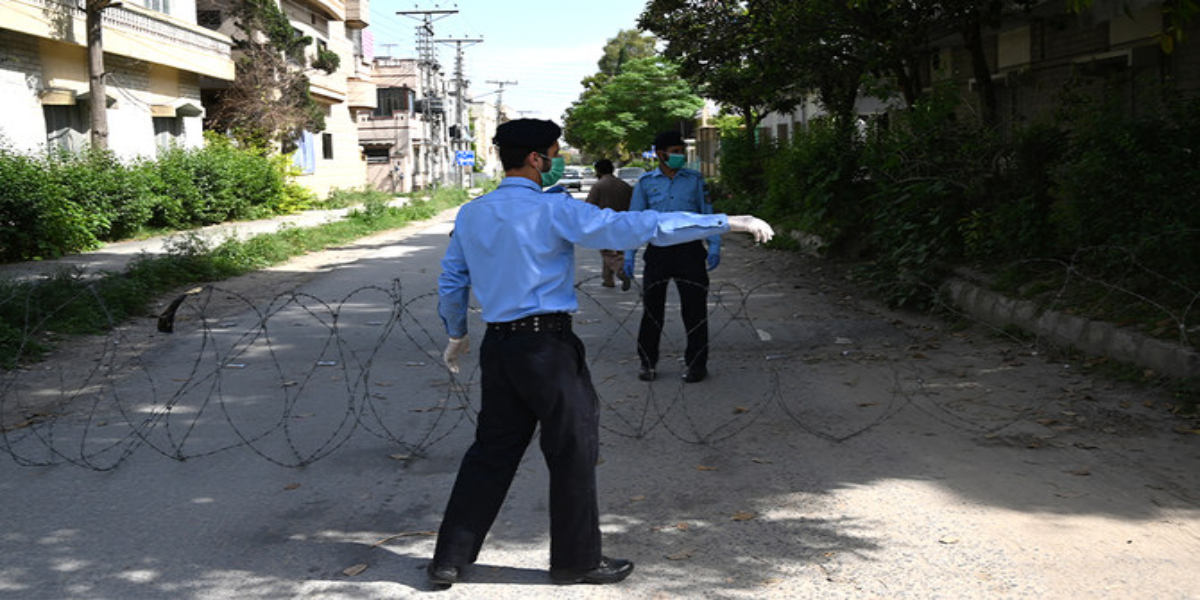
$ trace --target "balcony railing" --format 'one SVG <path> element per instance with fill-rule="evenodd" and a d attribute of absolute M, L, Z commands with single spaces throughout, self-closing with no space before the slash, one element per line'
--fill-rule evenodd
<path fill-rule="evenodd" d="M 126 3 L 105 10 L 102 14 L 102 24 L 106 29 L 123 30 L 138 33 L 172 44 L 185 46 L 219 56 L 230 56 L 231 42 L 224 35 L 214 34 L 193 24 L 194 29 L 185 28 L 181 22 L 167 15 Z M 47 13 L 56 10 L 62 10 L 74 18 L 85 21 L 86 15 L 84 8 L 85 0 L 19 0 L 28 3 L 45 7 Z"/>
<path fill-rule="evenodd" d="M 105 9 L 102 14 L 102 23 L 105 34 L 105 51 L 138 59 L 169 64 L 186 69 L 190 65 L 189 61 L 204 61 L 204 74 L 219 76 L 232 72 L 231 39 L 224 35 L 202 28 L 195 24 L 135 5 L 126 3 Z M 19 30 L 29 34 L 78 45 L 86 45 L 86 14 L 83 0 L 3 0 L 17 11 L 24 4 L 23 16 L 30 17 L 14 24 Z"/>

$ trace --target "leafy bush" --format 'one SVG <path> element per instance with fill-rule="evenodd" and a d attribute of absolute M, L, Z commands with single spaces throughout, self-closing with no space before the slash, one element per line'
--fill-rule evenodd
<path fill-rule="evenodd" d="M 309 208 L 316 202 L 313 194 L 294 180 L 296 174 L 289 157 L 239 148 L 223 136 L 208 134 L 206 147 L 195 149 L 175 147 L 161 149 L 158 159 L 124 163 L 108 151 L 86 151 L 78 155 L 56 150 L 45 153 L 21 154 L 0 143 L 0 260 L 22 260 L 49 257 L 96 248 L 103 242 L 128 238 L 146 227 L 184 229 L 227 221 L 289 213 Z"/>
<path fill-rule="evenodd" d="M 1086 114 L 1074 125 L 1069 156 L 1055 173 L 1057 202 L 1054 213 L 1061 252 L 1096 246 L 1110 246 L 1132 251 L 1142 265 L 1200 288 L 1200 249 L 1195 242 L 1200 226 L 1200 169 L 1196 169 L 1200 144 L 1200 101 L 1192 101 L 1162 113 L 1133 118 L 1109 110 Z M 1112 266 L 1119 269 L 1121 260 Z"/>
<path fill-rule="evenodd" d="M 858 136 L 829 121 L 812 122 L 807 134 L 795 136 L 766 161 L 766 190 L 761 212 L 771 218 L 824 237 L 837 246 L 856 231 L 864 216 L 862 203 L 868 185 L 859 166 L 863 143 Z"/>
<path fill-rule="evenodd" d="M 7 261 L 61 253 L 63 246 L 76 247 L 80 244 L 94 243 L 94 238 L 75 228 L 69 218 L 71 210 L 55 209 L 55 205 L 65 196 L 65 192 L 46 167 L 44 159 L 13 152 L 8 146 L 0 146 L 0 256 Z"/>

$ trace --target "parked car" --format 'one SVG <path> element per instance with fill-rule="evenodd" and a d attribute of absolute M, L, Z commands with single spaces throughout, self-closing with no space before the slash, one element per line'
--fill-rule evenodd
<path fill-rule="evenodd" d="M 584 167 L 582 176 L 582 189 L 588 189 L 596 183 L 598 179 L 593 168 Z"/>
<path fill-rule="evenodd" d="M 564 173 L 558 183 L 569 190 L 581 191 L 583 184 L 583 177 L 584 169 L 581 167 L 575 167 L 569 166 L 565 168 Z"/>
<path fill-rule="evenodd" d="M 624 167 L 616 170 L 615 176 L 623 180 L 631 186 L 635 186 L 638 180 L 646 171 L 645 169 L 638 167 Z"/>

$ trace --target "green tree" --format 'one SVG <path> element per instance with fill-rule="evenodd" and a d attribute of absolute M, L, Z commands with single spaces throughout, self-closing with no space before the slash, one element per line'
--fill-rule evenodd
<path fill-rule="evenodd" d="M 771 40 L 760 26 L 750 2 L 738 0 L 650 0 L 638 21 L 639 27 L 652 32 L 666 43 L 664 55 L 679 64 L 680 74 L 704 96 L 725 106 L 742 117 L 748 139 L 752 141 L 757 124 L 771 111 L 790 111 L 802 101 L 806 90 L 802 82 L 793 82 L 789 65 L 771 52 L 779 47 L 767 43 Z"/>
<path fill-rule="evenodd" d="M 603 54 L 598 63 L 599 73 L 611 76 L 619 74 L 626 63 L 634 60 L 653 57 L 658 55 L 656 44 L 657 40 L 654 36 L 642 33 L 635 29 L 620 30 L 616 36 L 608 40 L 603 50 Z"/>
<path fill-rule="evenodd" d="M 572 145 L 590 154 L 621 156 L 629 158 L 650 147 L 657 132 L 675 127 L 680 120 L 693 119 L 704 102 L 679 75 L 676 65 L 660 57 L 636 59 L 624 65 L 621 73 L 611 77 L 598 75 L 592 79 L 592 84 L 566 112 L 564 138 Z"/>
<path fill-rule="evenodd" d="M 324 115 L 310 94 L 304 51 L 313 41 L 294 28 L 274 0 L 235 0 L 233 11 L 235 23 L 242 35 L 234 37 L 235 46 L 240 55 L 236 62 L 235 82 L 220 94 L 213 118 L 217 128 L 226 131 L 247 145 L 266 148 L 293 140 L 303 131 L 320 131 L 324 129 Z"/>

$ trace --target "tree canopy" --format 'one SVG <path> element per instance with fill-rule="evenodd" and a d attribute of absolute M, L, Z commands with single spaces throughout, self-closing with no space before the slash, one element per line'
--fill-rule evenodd
<path fill-rule="evenodd" d="M 970 70 L 975 80 L 982 117 L 989 122 L 995 119 L 996 99 L 991 79 L 992 69 L 984 44 L 984 32 L 997 26 L 1006 15 L 1026 11 L 1041 3 L 1032 0 L 738 0 L 649 0 L 637 23 L 667 43 L 663 54 L 680 64 L 680 73 L 705 96 L 740 114 L 750 132 L 767 112 L 791 110 L 808 95 L 815 95 L 830 114 L 843 119 L 852 115 L 854 102 L 866 83 L 883 82 L 910 106 L 920 100 L 928 81 L 921 82 L 919 64 L 927 57 L 934 34 L 959 33 L 971 59 Z M 1187 21 L 1200 13 L 1200 0 L 1168 0 L 1163 3 L 1164 29 L 1159 37 L 1165 52 L 1180 38 Z M 1063 0 L 1063 8 L 1078 12 L 1092 7 L 1094 0 Z"/>
<path fill-rule="evenodd" d="M 601 71 L 584 79 L 584 91 L 566 112 L 564 137 L 568 143 L 590 154 L 625 160 L 649 148 L 655 135 L 660 131 L 676 127 L 679 121 L 693 118 L 703 105 L 703 101 L 679 74 L 677 65 L 662 57 L 655 55 L 623 61 L 605 61 L 609 56 L 620 57 L 622 44 L 632 48 L 654 38 L 633 32 L 631 36 L 623 31 L 606 46 L 605 57 L 600 60 Z M 627 57 L 643 50 L 626 50 L 623 55 Z M 613 73 L 604 72 L 605 65 L 612 66 Z"/>
<path fill-rule="evenodd" d="M 603 49 L 603 54 L 598 63 L 599 73 L 611 76 L 620 73 L 626 63 L 637 59 L 654 57 L 658 55 L 656 47 L 657 40 L 653 35 L 645 34 L 633 29 L 619 31 L 616 36 L 608 40 Z"/>
<path fill-rule="evenodd" d="M 274 0 L 238 0 L 233 4 L 235 23 L 242 35 L 233 37 L 241 56 L 237 59 L 235 80 L 230 87 L 221 92 L 213 118 L 217 127 L 225 130 L 244 143 L 264 148 L 276 142 L 292 142 L 303 130 L 319 131 L 324 129 L 324 115 L 310 94 L 304 52 L 313 40 L 294 28 Z"/>

